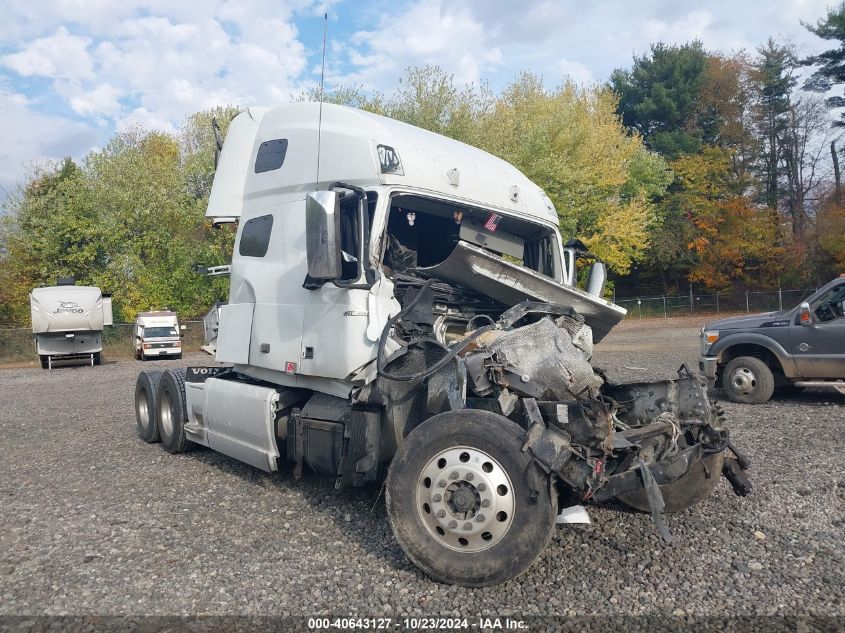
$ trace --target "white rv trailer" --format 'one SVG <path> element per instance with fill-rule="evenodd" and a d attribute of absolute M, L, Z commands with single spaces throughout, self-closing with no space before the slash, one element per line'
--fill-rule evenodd
<path fill-rule="evenodd" d="M 43 369 L 52 369 L 53 363 L 57 361 L 84 360 L 95 366 L 101 363 L 103 327 L 113 325 L 111 297 L 102 293 L 99 287 L 75 286 L 72 279 L 61 280 L 58 286 L 35 288 L 30 293 L 31 318 L 36 349 Z"/>
<path fill-rule="evenodd" d="M 134 326 L 134 351 L 136 359 L 143 360 L 154 358 L 171 357 L 177 359 L 182 359 L 182 347 L 181 334 L 186 326 L 180 326 L 177 314 L 171 311 L 149 311 L 138 313 Z"/>
<path fill-rule="evenodd" d="M 556 211 L 546 194 L 513 166 L 476 148 L 379 116 L 340 106 L 299 103 L 268 109 L 250 109 L 233 119 L 222 149 L 207 212 L 214 223 L 239 222 L 231 265 L 229 302 L 220 307 L 216 359 L 228 367 L 190 367 L 185 371 L 141 372 L 136 383 L 136 418 L 140 436 L 176 454 L 195 442 L 267 471 L 277 471 L 280 460 L 292 461 L 297 478 L 306 470 L 334 477 L 338 488 L 385 480 L 387 512 L 395 536 L 410 559 L 437 580 L 471 586 L 499 583 L 524 571 L 548 542 L 562 492 L 592 502 L 611 498 L 652 513 L 663 537 L 668 538 L 661 511 L 678 511 L 710 495 L 723 471 L 739 495 L 749 492 L 743 461 L 727 454 L 728 439 L 699 379 L 685 371 L 666 381 L 610 384 L 589 365 L 593 338 L 601 339 L 626 313 L 602 297 L 604 267 L 596 262 L 587 291 L 575 286 L 578 246 L 561 239 Z"/>

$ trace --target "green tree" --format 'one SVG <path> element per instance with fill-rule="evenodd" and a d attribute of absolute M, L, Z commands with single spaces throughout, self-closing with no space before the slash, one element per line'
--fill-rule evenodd
<path fill-rule="evenodd" d="M 639 133 L 648 147 L 669 159 L 698 150 L 702 141 L 703 130 L 695 124 L 693 115 L 707 66 L 707 54 L 699 40 L 678 46 L 670 46 L 660 43 L 652 45 L 650 54 L 634 58 L 633 66 L 630 70 L 618 69 L 611 74 L 610 85 L 619 96 L 619 111 L 625 125 Z"/>
<path fill-rule="evenodd" d="M 792 93 L 797 83 L 795 72 L 799 62 L 791 45 L 780 45 L 770 38 L 765 45 L 758 49 L 758 58 L 755 64 L 753 74 L 757 96 L 755 122 L 760 143 L 760 157 L 758 168 L 761 184 L 761 199 L 770 209 L 777 209 L 781 198 L 780 177 L 782 173 L 783 147 L 784 134 L 788 127 L 792 106 Z"/>
<path fill-rule="evenodd" d="M 802 63 L 817 67 L 807 82 L 805 88 L 825 93 L 835 86 L 845 83 L 845 3 L 841 3 L 838 7 L 828 10 L 827 14 L 814 25 L 803 23 L 806 28 L 820 38 L 836 43 L 835 47 L 816 55 L 806 58 Z M 832 107 L 845 107 L 845 97 L 839 96 L 834 96 L 827 99 L 827 103 Z M 840 120 L 836 124 L 845 127 L 845 120 Z M 840 117 L 845 117 L 843 112 Z"/>
<path fill-rule="evenodd" d="M 24 325 L 28 320 L 27 292 L 36 285 L 53 285 L 57 276 L 74 276 L 79 282 L 96 285 L 114 294 L 116 319 L 130 321 L 138 311 L 168 306 L 187 317 L 202 315 L 215 300 L 226 296 L 227 280 L 223 278 L 206 279 L 192 272 L 194 263 L 228 263 L 234 234 L 232 229 L 213 230 L 204 216 L 214 168 L 214 141 L 209 122 L 216 115 L 224 131 L 235 111 L 227 107 L 190 116 L 178 137 L 133 126 L 115 135 L 103 149 L 87 155 L 80 166 L 69 159 L 58 165 L 43 164 L 17 196 L 7 201 L 8 209 L 0 225 L 0 301 L 4 306 L 0 318 Z"/>

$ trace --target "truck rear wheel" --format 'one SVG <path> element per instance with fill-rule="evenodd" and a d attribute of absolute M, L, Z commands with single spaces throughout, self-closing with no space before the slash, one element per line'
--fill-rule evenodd
<path fill-rule="evenodd" d="M 386 503 L 389 521 L 398 542 L 410 560 L 435 580 L 449 584 L 476 587 L 492 585 L 516 576 L 525 571 L 544 549 L 553 533 L 557 511 L 557 494 L 551 494 L 548 479 L 522 450 L 524 432 L 520 427 L 502 416 L 478 410 L 460 410 L 437 415 L 418 426 L 408 435 L 390 466 L 386 487 Z"/>
<path fill-rule="evenodd" d="M 49 369 L 49 356 L 45 355 L 40 355 L 40 361 L 42 369 Z"/>
<path fill-rule="evenodd" d="M 185 370 L 180 369 L 176 370 L 166 370 L 162 375 L 158 391 L 158 408 L 157 425 L 163 448 L 171 453 L 179 453 L 190 449 L 192 445 L 191 441 L 187 439 L 184 428 L 187 421 L 187 412 L 185 390 Z"/>
<path fill-rule="evenodd" d="M 774 377 L 772 371 L 764 361 L 752 356 L 742 356 L 731 360 L 726 366 L 722 374 L 723 387 L 728 398 L 735 402 L 747 404 L 762 404 L 769 400 L 774 390 Z"/>
<path fill-rule="evenodd" d="M 136 381 L 135 398 L 136 424 L 139 436 L 146 442 L 151 443 L 160 442 L 160 437 L 157 424 L 158 402 L 158 390 L 162 372 L 158 370 L 145 370 L 140 372 Z"/>
<path fill-rule="evenodd" d="M 717 486 L 721 477 L 725 456 L 725 452 L 721 451 L 707 455 L 692 465 L 686 474 L 673 482 L 659 486 L 663 497 L 665 513 L 674 513 L 683 511 L 710 496 Z M 616 496 L 618 500 L 630 507 L 645 512 L 650 512 L 650 507 L 645 489 L 641 489 Z"/>

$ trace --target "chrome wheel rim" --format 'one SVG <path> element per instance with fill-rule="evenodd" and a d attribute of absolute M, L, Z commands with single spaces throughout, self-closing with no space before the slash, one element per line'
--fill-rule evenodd
<path fill-rule="evenodd" d="M 733 389 L 737 392 L 745 395 L 749 395 L 754 392 L 757 386 L 757 378 L 753 371 L 746 367 L 738 367 L 732 374 L 730 379 Z"/>
<path fill-rule="evenodd" d="M 147 392 L 141 391 L 136 397 L 136 411 L 137 411 L 139 420 L 144 428 L 149 428 L 150 422 L 149 407 L 145 396 Z"/>
<path fill-rule="evenodd" d="M 171 398 L 169 392 L 166 390 L 162 390 L 160 394 L 159 419 L 163 429 L 168 436 L 172 435 L 174 426 L 171 411 Z"/>
<path fill-rule="evenodd" d="M 429 460 L 421 472 L 417 482 L 416 509 L 420 520 L 439 543 L 455 551 L 468 553 L 482 551 L 493 546 L 503 539 L 513 522 L 515 506 L 515 497 L 511 480 L 498 461 L 485 452 L 472 447 L 460 446 L 439 452 Z"/>

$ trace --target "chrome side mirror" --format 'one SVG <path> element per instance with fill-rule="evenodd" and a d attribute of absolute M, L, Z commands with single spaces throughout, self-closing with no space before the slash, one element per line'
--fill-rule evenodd
<path fill-rule="evenodd" d="M 306 248 L 308 271 L 310 277 L 321 280 L 331 280 L 340 278 L 342 274 L 340 216 L 340 199 L 335 191 L 316 191 L 308 194 L 306 200 Z"/>
<path fill-rule="evenodd" d="M 799 323 L 802 325 L 809 325 L 813 323 L 812 313 L 808 302 L 801 302 L 799 309 Z"/>

